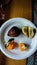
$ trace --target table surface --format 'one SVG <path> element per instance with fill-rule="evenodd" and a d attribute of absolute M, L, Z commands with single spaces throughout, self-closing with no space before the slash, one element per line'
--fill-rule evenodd
<path fill-rule="evenodd" d="M 7 6 L 8 7 L 4 9 L 6 9 L 5 13 L 6 11 L 6 17 L 5 18 L 6 20 L 11 18 L 18 17 L 22 17 L 28 19 L 32 21 L 32 1 L 30 0 L 12 0 L 12 2 Z M 26 65 L 26 63 L 27 59 L 21 60 L 14 60 L 7 57 L 0 51 L 0 65 L 20 65 L 18 64 L 22 65 Z"/>

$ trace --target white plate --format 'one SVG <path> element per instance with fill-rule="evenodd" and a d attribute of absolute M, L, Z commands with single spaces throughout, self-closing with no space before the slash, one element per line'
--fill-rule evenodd
<path fill-rule="evenodd" d="M 30 21 L 24 18 L 12 18 L 14 19 L 10 19 L 4 23 L 1 27 L 1 50 L 4 54 L 10 58 L 18 60 L 27 58 L 28 57 L 33 54 L 36 50 L 36 48 L 37 42 L 36 44 L 37 36 L 37 31 L 36 33 L 34 37 L 35 38 L 30 39 L 26 37 L 22 34 L 17 37 L 14 37 L 16 42 L 21 43 L 19 42 L 24 42 L 30 45 L 30 48 L 27 50 L 22 52 L 18 49 L 20 48 L 17 48 L 11 51 L 9 51 L 6 49 L 5 48 L 2 42 L 3 37 L 5 41 L 7 44 L 7 42 L 10 38 L 14 38 L 12 37 L 7 36 L 7 34 L 11 27 L 16 26 L 20 28 L 22 28 L 24 26 L 30 26 L 35 28 L 36 29 L 35 25 Z"/>

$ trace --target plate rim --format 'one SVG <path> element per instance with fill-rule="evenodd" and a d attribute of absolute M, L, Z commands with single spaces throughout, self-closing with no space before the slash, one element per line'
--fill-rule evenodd
<path fill-rule="evenodd" d="M 3 27 L 3 26 L 9 22 L 10 21 L 14 19 L 23 19 L 28 21 L 34 25 L 36 27 L 32 22 L 24 18 L 12 18 L 8 20 L 1 26 L 1 31 Z M 2 51 L 2 49 L 0 50 L 6 55 L 4 51 Z M 34 53 L 33 51 L 32 55 Z M 16 58 L 11 58 L 14 59 Z M 18 60 L 20 59 L 15 59 Z M 23 57 L 22 59 L 24 59 Z M 36 49 L 35 50 L 36 52 Z M 8 55 L 7 54 L 7 56 L 8 56 Z M 28 55 L 28 57 L 29 57 L 29 56 Z"/>

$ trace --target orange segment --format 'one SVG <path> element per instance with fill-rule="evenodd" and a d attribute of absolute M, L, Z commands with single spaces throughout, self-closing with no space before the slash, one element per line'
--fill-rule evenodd
<path fill-rule="evenodd" d="M 20 43 L 19 45 L 19 49 L 22 51 L 26 50 L 27 48 L 24 43 Z"/>
<path fill-rule="evenodd" d="M 8 50 L 14 49 L 15 47 L 15 43 L 16 42 L 13 41 L 9 42 L 9 43 L 7 47 Z"/>
<path fill-rule="evenodd" d="M 10 50 L 12 49 L 12 45 L 10 43 L 8 47 L 7 45 L 7 49 Z"/>

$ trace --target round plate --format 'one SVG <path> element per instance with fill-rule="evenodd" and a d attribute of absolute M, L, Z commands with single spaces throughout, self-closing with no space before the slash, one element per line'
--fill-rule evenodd
<path fill-rule="evenodd" d="M 34 37 L 35 38 L 30 39 L 25 36 L 22 34 L 21 34 L 17 37 L 9 37 L 7 34 L 10 29 L 14 26 L 16 26 L 22 29 L 23 26 L 30 26 L 36 29 L 35 25 L 30 21 L 24 18 L 12 18 L 14 19 L 10 19 L 4 23 L 1 27 L 1 50 L 4 54 L 10 58 L 18 60 L 27 58 L 28 57 L 33 54 L 36 50 L 36 44 L 37 46 L 36 42 L 37 36 L 37 31 L 36 33 Z M 19 43 L 23 42 L 30 45 L 30 48 L 28 50 L 24 51 L 20 51 L 19 48 L 16 48 L 10 51 L 9 51 L 5 48 L 3 43 L 2 42 L 3 38 L 4 39 L 6 43 L 7 43 L 10 38 L 14 38 L 17 43 Z"/>

